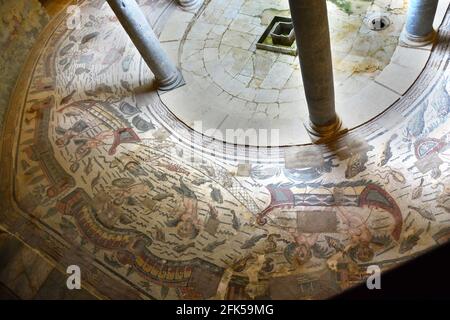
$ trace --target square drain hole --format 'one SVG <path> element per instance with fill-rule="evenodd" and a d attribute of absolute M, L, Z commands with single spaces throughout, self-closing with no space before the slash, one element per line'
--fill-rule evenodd
<path fill-rule="evenodd" d="M 256 45 L 258 49 L 286 54 L 296 56 L 297 54 L 297 48 L 295 40 L 295 34 L 292 19 L 288 17 L 275 16 L 262 35 L 258 41 Z"/>

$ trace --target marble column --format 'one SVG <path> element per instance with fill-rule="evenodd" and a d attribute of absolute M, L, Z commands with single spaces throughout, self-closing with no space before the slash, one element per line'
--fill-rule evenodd
<path fill-rule="evenodd" d="M 406 25 L 401 37 L 401 40 L 404 44 L 417 47 L 426 45 L 433 42 L 435 36 L 435 32 L 433 28 L 433 24 L 438 4 L 438 0 L 410 0 L 407 15 Z"/>
<path fill-rule="evenodd" d="M 196 9 L 201 6 L 201 5 L 203 1 L 201 0 L 177 0 L 180 6 L 184 9 L 189 11 L 190 10 Z"/>
<path fill-rule="evenodd" d="M 182 75 L 169 58 L 164 50 L 141 9 L 135 0 L 106 0 L 114 12 L 123 27 L 140 53 L 146 63 L 155 76 L 159 90 L 170 90 L 180 85 L 183 81 Z"/>
<path fill-rule="evenodd" d="M 301 70 L 306 98 L 308 106 L 310 120 L 307 128 L 313 140 L 331 137 L 335 136 L 341 130 L 341 122 L 335 111 L 335 100 L 333 72 L 330 39 L 326 0 L 289 0 L 290 9 L 295 31 Z"/>

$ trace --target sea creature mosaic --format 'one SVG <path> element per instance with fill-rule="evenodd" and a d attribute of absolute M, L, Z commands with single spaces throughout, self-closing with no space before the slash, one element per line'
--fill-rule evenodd
<path fill-rule="evenodd" d="M 77 263 L 85 275 L 84 286 L 100 298 L 183 299 L 298 299 L 327 298 L 365 280 L 368 265 L 377 264 L 385 271 L 449 240 L 450 234 L 449 172 L 450 166 L 449 68 L 446 64 L 448 49 L 445 41 L 437 45 L 424 73 L 407 95 L 384 114 L 340 139 L 332 146 L 303 146 L 265 150 L 242 146 L 225 146 L 222 154 L 210 152 L 216 142 L 198 138 L 194 132 L 179 122 L 160 101 L 157 91 L 149 90 L 151 79 L 135 49 L 103 0 L 91 0 L 82 2 L 83 16 L 90 17 L 82 29 L 68 29 L 64 12 L 48 26 L 23 72 L 9 109 L 2 139 L 0 224 L 63 268 Z M 152 15 L 167 14 L 172 4 L 161 0 Z M 439 35 L 446 37 L 450 28 L 447 17 Z M 401 116 L 402 121 L 389 124 L 390 112 Z M 247 162 L 242 161 L 242 154 L 248 154 Z"/>

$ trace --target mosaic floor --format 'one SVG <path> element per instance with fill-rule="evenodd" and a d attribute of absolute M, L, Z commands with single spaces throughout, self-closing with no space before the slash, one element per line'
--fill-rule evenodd
<path fill-rule="evenodd" d="M 29 1 L 22 0 L 12 1 L 0 0 L 0 45 L 1 49 L 0 56 L 0 69 L 2 76 L 0 91 L 0 129 L 3 122 L 4 113 L 6 109 L 17 78 L 29 52 L 40 32 L 47 23 L 49 19 L 37 0 Z"/>
<path fill-rule="evenodd" d="M 183 299 L 319 299 L 330 297 L 365 280 L 367 266 L 375 264 L 386 270 L 399 265 L 448 240 L 450 236 L 450 125 L 449 46 L 450 16 L 446 16 L 426 67 L 412 87 L 387 111 L 327 146 L 308 145 L 279 148 L 258 148 L 230 145 L 201 136 L 179 121 L 162 102 L 140 57 L 103 0 L 86 0 L 81 3 L 83 29 L 68 29 L 66 13 L 61 13 L 47 27 L 24 68 L 6 116 L 0 152 L 0 227 L 36 250 L 61 272 L 74 263 L 81 267 L 83 289 L 98 298 Z M 173 1 L 140 1 L 159 35 L 164 29 L 163 24 L 177 8 Z M 50 273 L 51 268 L 42 267 L 40 274 Z"/>

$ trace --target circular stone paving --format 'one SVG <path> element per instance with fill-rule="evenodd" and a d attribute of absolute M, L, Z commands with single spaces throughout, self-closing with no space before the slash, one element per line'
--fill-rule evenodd
<path fill-rule="evenodd" d="M 178 118 L 196 130 L 224 141 L 235 143 L 233 135 L 228 136 L 227 129 L 257 129 L 280 130 L 278 141 L 268 141 L 267 144 L 278 145 L 309 143 L 309 139 L 302 124 L 308 117 L 298 57 L 257 49 L 255 45 L 275 16 L 289 16 L 288 0 L 261 1 L 239 0 L 232 1 L 210 0 L 191 21 L 184 34 L 170 27 L 161 34 L 161 42 L 177 40 L 176 55 L 186 82 L 186 86 L 162 95 L 163 102 Z M 376 106 L 369 106 L 370 112 L 361 103 L 359 95 L 364 88 L 379 95 L 382 89 L 373 81 L 389 63 L 398 43 L 398 37 L 403 26 L 406 7 L 402 2 L 396 5 L 387 0 L 377 2 L 376 6 L 369 1 L 346 1 L 349 6 L 339 7 L 332 2 L 328 2 L 330 27 L 333 49 L 337 109 L 347 126 L 351 128 L 368 120 L 389 106 L 395 99 L 395 93 L 387 91 L 386 98 L 379 100 Z M 373 31 L 365 24 L 365 17 L 380 13 L 389 18 L 390 24 L 381 31 Z M 174 13 L 174 21 L 184 20 L 188 13 Z M 266 143 L 259 140 L 258 145 Z"/>

